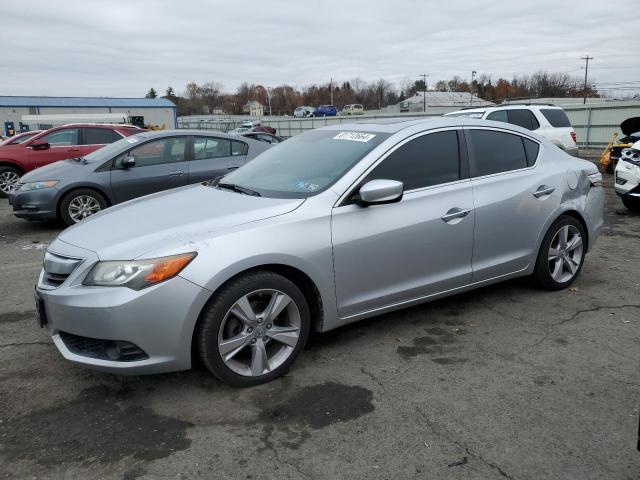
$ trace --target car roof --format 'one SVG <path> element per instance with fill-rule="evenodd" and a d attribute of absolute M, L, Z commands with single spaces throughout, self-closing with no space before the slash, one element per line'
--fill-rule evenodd
<path fill-rule="evenodd" d="M 477 113 L 489 111 L 508 109 L 525 109 L 536 108 L 555 109 L 559 109 L 563 110 L 561 106 L 549 104 L 504 104 L 502 105 L 495 105 L 483 107 L 468 108 L 464 108 L 456 111 L 448 112 L 445 115 L 464 113 Z"/>
<path fill-rule="evenodd" d="M 404 119 L 394 118 L 370 120 L 366 120 L 350 123 L 344 123 L 322 127 L 322 130 L 342 131 L 347 130 L 369 132 L 376 132 L 393 134 L 406 129 L 419 126 L 429 129 L 452 127 L 477 126 L 491 127 L 510 130 L 519 133 L 531 135 L 531 132 L 518 126 L 502 122 L 498 122 L 486 120 L 482 120 L 466 117 L 453 117 L 439 116 L 437 117 L 424 118 L 416 117 Z"/>

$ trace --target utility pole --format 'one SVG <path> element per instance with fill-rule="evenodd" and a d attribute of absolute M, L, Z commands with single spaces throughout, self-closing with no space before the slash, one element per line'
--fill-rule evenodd
<path fill-rule="evenodd" d="M 593 57 L 589 57 L 587 53 L 587 57 L 581 57 L 581 60 L 585 60 L 586 61 L 585 70 L 585 74 L 583 92 L 584 96 L 583 97 L 583 104 L 586 104 L 587 92 L 588 67 L 589 61 L 589 60 L 593 60 Z"/>
<path fill-rule="evenodd" d="M 424 86 L 423 97 L 423 112 L 427 113 L 426 112 L 426 100 L 427 84 L 427 80 L 426 80 L 429 75 L 427 74 L 421 74 L 423 75 L 418 75 L 422 77 Z"/>
<path fill-rule="evenodd" d="M 332 76 L 330 79 L 330 100 L 332 106 L 333 104 L 333 91 L 332 80 Z"/>
<path fill-rule="evenodd" d="M 472 72 L 470 88 L 470 95 L 471 93 L 470 100 L 470 106 L 472 106 L 473 98 L 473 83 L 477 72 L 474 69 Z"/>
<path fill-rule="evenodd" d="M 272 87 L 268 86 L 267 89 L 268 103 L 269 111 L 269 115 L 271 118 L 272 114 L 271 105 L 271 101 Z"/>

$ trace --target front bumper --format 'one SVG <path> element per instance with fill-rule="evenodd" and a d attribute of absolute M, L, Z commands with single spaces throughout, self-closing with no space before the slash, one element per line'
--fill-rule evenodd
<path fill-rule="evenodd" d="M 640 166 L 635 165 L 624 160 L 619 160 L 614 173 L 615 175 L 615 191 L 620 196 L 630 195 L 640 197 Z"/>
<path fill-rule="evenodd" d="M 98 260 L 96 253 L 74 247 L 58 240 L 51 245 L 49 250 L 59 255 L 84 259 L 72 274 L 57 288 L 51 288 L 44 279 L 45 272 L 41 272 L 36 290 L 43 303 L 47 322 L 45 326 L 63 357 L 75 363 L 103 371 L 122 374 L 147 374 L 183 370 L 191 368 L 191 344 L 193 333 L 199 314 L 209 297 L 210 292 L 179 276 L 151 287 L 138 291 L 123 287 L 83 287 L 82 282 L 88 272 Z M 117 361 L 80 354 L 74 345 L 65 343 L 65 334 L 104 341 L 127 342 L 139 347 L 146 355 L 145 359 L 132 361 Z"/>
<path fill-rule="evenodd" d="M 57 219 L 57 214 L 58 190 L 54 188 L 47 188 L 39 190 L 21 191 L 20 190 L 9 193 L 9 202 L 13 208 L 13 212 L 16 217 L 25 219 L 42 220 Z"/>

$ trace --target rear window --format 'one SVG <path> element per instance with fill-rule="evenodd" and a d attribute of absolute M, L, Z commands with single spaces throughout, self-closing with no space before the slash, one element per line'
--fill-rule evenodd
<path fill-rule="evenodd" d="M 565 112 L 561 109 L 540 109 L 540 111 L 553 127 L 561 128 L 564 127 L 572 127 L 570 121 Z"/>

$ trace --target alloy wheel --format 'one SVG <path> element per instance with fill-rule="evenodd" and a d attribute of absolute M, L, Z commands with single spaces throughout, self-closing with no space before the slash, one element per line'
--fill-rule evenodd
<path fill-rule="evenodd" d="M 79 195 L 71 200 L 68 207 L 68 213 L 72 220 L 77 223 L 87 217 L 99 212 L 101 210 L 101 206 L 97 199 L 89 195 Z"/>
<path fill-rule="evenodd" d="M 3 193 L 8 195 L 18 182 L 20 178 L 19 174 L 13 171 L 8 171 L 0 172 L 0 189 Z"/>
<path fill-rule="evenodd" d="M 266 374 L 282 365 L 291 355 L 299 341 L 301 330 L 301 320 L 299 308 L 290 296 L 276 289 L 262 289 L 250 293 L 238 299 L 228 311 L 221 323 L 218 335 L 218 351 L 225 365 L 235 373 L 244 376 L 256 377 Z"/>
<path fill-rule="evenodd" d="M 553 280 L 559 283 L 565 283 L 571 280 L 577 273 L 583 259 L 583 240 L 579 230 L 574 225 L 564 225 L 555 234 L 551 242 L 548 254 L 548 261 L 549 271 Z"/>

